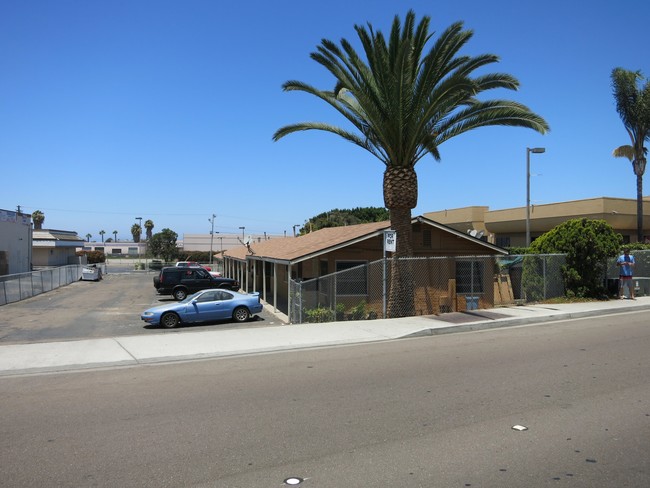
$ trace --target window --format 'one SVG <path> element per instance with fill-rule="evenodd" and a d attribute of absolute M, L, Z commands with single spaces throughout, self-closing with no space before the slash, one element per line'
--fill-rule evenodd
<path fill-rule="evenodd" d="M 128 254 L 131 255 L 137 255 L 138 253 L 138 248 L 136 247 L 128 247 Z"/>
<path fill-rule="evenodd" d="M 496 237 L 496 245 L 500 247 L 510 247 L 510 237 Z"/>
<path fill-rule="evenodd" d="M 367 295 L 367 270 L 366 261 L 341 261 L 336 263 L 336 285 L 337 295 Z"/>
<path fill-rule="evenodd" d="M 122 253 L 122 252 L 121 248 L 112 248 L 111 250 L 111 254 L 116 254 L 118 255 Z"/>
<path fill-rule="evenodd" d="M 230 293 L 226 291 L 221 290 L 217 290 L 216 293 L 216 300 L 220 300 L 222 301 L 229 300 L 233 299 L 233 295 Z"/>
<path fill-rule="evenodd" d="M 194 278 L 199 279 L 205 279 L 210 277 L 209 272 L 208 274 L 207 270 L 201 269 L 195 269 L 192 271 L 188 271 L 188 273 L 192 273 L 194 274 Z"/>
<path fill-rule="evenodd" d="M 431 248 L 432 246 L 432 237 L 431 230 L 429 229 L 427 229 L 422 232 L 423 237 L 423 247 L 427 248 Z"/>
<path fill-rule="evenodd" d="M 478 293 L 483 293 L 484 262 L 480 261 L 471 261 L 458 261 L 456 264 L 456 285 L 457 293 L 461 294 Z"/>
<path fill-rule="evenodd" d="M 218 291 L 214 290 L 216 291 L 209 291 L 204 293 L 198 297 L 197 302 L 207 302 L 214 301 L 218 299 L 217 296 Z"/>

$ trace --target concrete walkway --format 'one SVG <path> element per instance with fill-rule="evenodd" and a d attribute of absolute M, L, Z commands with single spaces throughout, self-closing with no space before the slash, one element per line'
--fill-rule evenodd
<path fill-rule="evenodd" d="M 604 302 L 520 306 L 406 318 L 274 326 L 263 328 L 247 328 L 200 332 L 195 330 L 145 336 L 127 336 L 90 340 L 0 346 L 0 376 L 88 369 L 162 362 L 231 356 L 350 344 L 367 343 L 401 338 L 479 330 L 642 310 L 650 310 L 650 297 L 641 297 L 636 300 L 612 300 Z"/>

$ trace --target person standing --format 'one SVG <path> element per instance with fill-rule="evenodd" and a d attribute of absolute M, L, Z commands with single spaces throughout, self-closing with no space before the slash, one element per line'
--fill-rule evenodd
<path fill-rule="evenodd" d="M 629 249 L 625 249 L 622 255 L 617 258 L 616 265 L 620 267 L 619 276 L 619 299 L 625 298 L 623 291 L 624 287 L 627 286 L 629 291 L 630 299 L 634 300 L 634 286 L 632 281 L 633 275 L 633 268 L 635 264 L 634 256 L 629 254 Z"/>

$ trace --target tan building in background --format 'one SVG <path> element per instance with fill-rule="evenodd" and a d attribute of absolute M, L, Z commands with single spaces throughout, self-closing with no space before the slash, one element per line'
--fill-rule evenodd
<path fill-rule="evenodd" d="M 530 232 L 532 241 L 565 221 L 578 218 L 585 218 L 597 220 L 605 220 L 614 230 L 622 235 L 625 243 L 636 242 L 637 224 L 636 217 L 636 199 L 598 197 L 596 198 L 530 206 Z M 482 238 L 501 247 L 524 247 L 526 240 L 526 206 L 500 210 L 489 210 L 489 207 L 474 206 L 426 213 L 424 217 L 438 222 L 460 231 L 470 232 L 474 230 L 478 233 L 483 232 Z M 645 241 L 650 243 L 650 197 L 644 197 L 644 215 L 643 224 Z"/>

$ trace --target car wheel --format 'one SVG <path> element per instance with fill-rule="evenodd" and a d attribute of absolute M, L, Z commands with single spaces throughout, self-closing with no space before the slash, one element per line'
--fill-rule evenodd
<path fill-rule="evenodd" d="M 249 310 L 245 307 L 237 307 L 233 312 L 233 319 L 237 322 L 244 322 L 248 320 L 250 316 L 250 314 Z"/>
<path fill-rule="evenodd" d="M 182 289 L 177 289 L 173 291 L 173 296 L 175 299 L 180 301 L 181 300 L 185 299 L 187 296 L 187 291 L 181 288 Z"/>
<path fill-rule="evenodd" d="M 161 318 L 160 323 L 162 327 L 167 328 L 173 328 L 177 327 L 180 323 L 180 319 L 178 315 L 172 312 L 164 314 Z"/>

